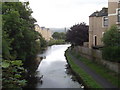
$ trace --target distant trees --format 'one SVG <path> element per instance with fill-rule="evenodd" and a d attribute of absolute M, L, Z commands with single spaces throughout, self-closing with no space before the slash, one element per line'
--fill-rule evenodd
<path fill-rule="evenodd" d="M 48 45 L 51 45 L 49 46 L 54 45 L 61 44 L 65 44 L 65 41 L 66 33 L 62 32 L 54 32 L 52 36 L 54 38 L 52 39 L 48 42 Z"/>
<path fill-rule="evenodd" d="M 73 25 L 70 29 L 70 31 L 69 29 L 66 35 L 66 41 L 71 43 L 73 45 L 78 45 L 82 46 L 84 42 L 88 42 L 88 40 L 89 36 L 87 35 L 89 35 L 88 32 L 89 27 L 84 23 L 80 23 L 82 24 Z"/>
<path fill-rule="evenodd" d="M 103 58 L 107 60 L 109 60 L 115 62 L 120 62 L 120 55 L 119 57 L 120 51 L 120 32 L 117 27 L 118 26 L 113 26 L 108 30 L 106 31 L 104 35 L 102 41 L 103 39 L 104 46 L 102 52 L 103 52 L 102 55 L 103 53 Z"/>
<path fill-rule="evenodd" d="M 54 32 L 52 36 L 54 39 L 65 39 L 66 34 L 62 32 Z"/>

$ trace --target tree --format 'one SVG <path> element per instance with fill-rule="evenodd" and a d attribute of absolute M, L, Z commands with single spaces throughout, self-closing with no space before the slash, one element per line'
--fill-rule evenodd
<path fill-rule="evenodd" d="M 65 39 L 65 35 L 66 37 L 65 33 L 61 32 L 62 33 L 58 32 L 54 32 L 52 36 L 54 39 Z"/>
<path fill-rule="evenodd" d="M 88 29 L 89 27 L 84 23 L 80 23 L 82 24 L 73 25 L 70 29 L 70 31 L 69 29 L 66 35 L 66 41 L 70 42 L 72 45 L 78 45 L 82 46 L 84 42 L 88 42 Z"/>
<path fill-rule="evenodd" d="M 2 33 L 3 34 L 2 39 L 2 54 L 4 57 L 2 58 L 7 59 L 11 58 L 10 51 L 11 50 L 10 46 L 11 40 L 10 40 L 4 30 Z"/>
<path fill-rule="evenodd" d="M 103 55 L 103 57 L 104 59 L 109 60 L 114 62 L 117 61 L 115 62 L 120 62 L 120 55 L 119 57 L 120 49 L 120 33 L 117 27 L 118 26 L 113 26 L 108 30 L 106 31 L 104 35 L 102 41 L 103 39 L 104 47 L 102 51 Z"/>
<path fill-rule="evenodd" d="M 119 46 L 120 44 L 120 33 L 117 27 L 118 26 L 113 26 L 108 30 L 106 31 L 103 38 L 104 46 Z"/>
<path fill-rule="evenodd" d="M 23 72 L 24 71 L 26 70 L 24 68 L 28 69 L 26 71 L 32 71 L 34 68 L 34 72 L 35 71 L 34 67 L 36 67 L 36 59 L 35 61 L 36 55 L 40 49 L 40 48 L 44 46 L 43 43 L 44 40 L 43 39 L 41 35 L 37 32 L 36 32 L 34 27 L 35 25 L 36 20 L 31 16 L 32 12 L 32 11 L 29 7 L 29 2 L 22 3 L 20 2 L 3 2 L 2 5 L 2 20 L 3 18 L 2 27 L 2 33 L 3 31 L 2 38 L 2 52 L 3 64 L 2 62 L 3 68 L 3 87 L 6 88 L 9 86 L 10 87 L 20 87 L 25 85 L 22 85 L 26 83 L 26 81 L 22 77 L 26 75 L 22 75 L 21 68 Z M 30 70 L 31 65 L 32 63 L 32 69 Z M 39 39 L 40 41 L 38 42 L 37 40 Z"/>
<path fill-rule="evenodd" d="M 23 3 L 19 2 L 13 2 L 15 3 L 10 2 L 7 2 L 3 3 L 2 7 L 3 11 L 2 9 L 3 24 L 3 28 L 2 30 L 7 34 L 9 39 L 12 40 L 9 46 L 11 47 L 11 50 L 9 50 L 12 57 L 12 58 L 9 59 L 20 59 L 24 61 L 31 57 L 35 56 L 38 50 L 37 46 L 38 47 L 39 46 L 37 42 L 36 41 L 38 38 L 39 34 L 37 34 L 34 28 L 34 23 L 37 21 L 31 16 L 32 10 L 28 7 L 29 3 L 27 2 Z M 4 42 L 6 41 L 4 37 Z M 2 55 L 5 57 L 6 57 L 6 55 Z M 4 51 L 3 52 L 4 54 Z"/>

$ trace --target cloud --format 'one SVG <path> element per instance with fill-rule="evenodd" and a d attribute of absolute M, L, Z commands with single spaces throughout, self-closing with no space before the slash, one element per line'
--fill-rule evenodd
<path fill-rule="evenodd" d="M 102 7 L 106 7 L 107 5 L 107 0 L 29 0 L 30 4 L 30 6 L 32 9 L 34 13 L 32 14 L 34 18 L 39 22 L 37 22 L 40 26 L 51 27 L 69 27 L 75 24 L 75 23 L 86 22 L 88 25 L 89 19 L 89 15 L 93 13 L 94 11 L 102 9 Z"/>

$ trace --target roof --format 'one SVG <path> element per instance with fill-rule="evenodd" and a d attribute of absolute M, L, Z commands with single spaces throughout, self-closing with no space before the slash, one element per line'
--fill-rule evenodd
<path fill-rule="evenodd" d="M 108 8 L 102 8 L 102 10 L 101 11 L 97 11 L 91 14 L 89 17 L 95 17 L 96 16 L 97 17 L 108 16 Z"/>

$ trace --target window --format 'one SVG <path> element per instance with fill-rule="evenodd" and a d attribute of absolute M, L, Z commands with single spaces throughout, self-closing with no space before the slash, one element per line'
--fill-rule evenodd
<path fill-rule="evenodd" d="M 108 17 L 103 17 L 103 25 L 104 27 L 108 26 Z"/>
<path fill-rule="evenodd" d="M 118 22 L 120 22 L 120 9 L 118 9 Z"/>

